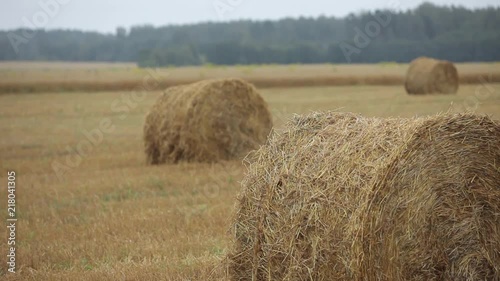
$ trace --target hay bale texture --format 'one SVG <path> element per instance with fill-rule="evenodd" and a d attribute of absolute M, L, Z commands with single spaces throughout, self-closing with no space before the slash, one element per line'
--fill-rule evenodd
<path fill-rule="evenodd" d="M 449 61 L 438 60 L 426 57 L 420 57 L 411 62 L 406 75 L 405 88 L 408 94 L 413 94 L 417 95 L 422 94 L 454 94 L 457 92 L 459 84 L 459 79 L 456 67 Z"/>
<path fill-rule="evenodd" d="M 192 84 L 168 88 L 156 102 L 146 117 L 144 128 L 144 137 L 145 149 L 148 164 L 175 163 L 180 161 L 195 162 L 215 162 L 221 160 L 228 160 L 245 156 L 249 151 L 257 148 L 264 143 L 272 127 L 272 118 L 266 103 L 254 87 L 250 84 L 238 79 L 226 79 L 222 80 L 206 80 Z"/>
<path fill-rule="evenodd" d="M 459 115 L 444 115 L 414 119 L 392 119 L 366 118 L 353 114 L 328 112 L 295 117 L 282 133 L 273 133 L 265 146 L 250 155 L 247 174 L 243 182 L 233 226 L 236 241 L 227 258 L 228 276 L 233 280 L 500 280 L 500 123 L 487 117 L 469 114 Z"/>

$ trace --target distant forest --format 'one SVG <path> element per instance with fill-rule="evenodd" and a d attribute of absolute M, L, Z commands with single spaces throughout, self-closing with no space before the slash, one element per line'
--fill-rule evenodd
<path fill-rule="evenodd" d="M 225 23 L 203 23 L 188 25 L 174 25 L 161 27 L 137 26 L 127 29 L 118 27 L 115 34 L 106 34 L 68 30 L 24 30 L 0 31 L 0 60 L 38 60 L 134 62 L 141 66 L 174 66 L 209 64 L 226 65 L 247 64 L 336 63 L 368 63 L 386 61 L 407 62 L 418 56 L 424 55 L 458 62 L 473 61 L 500 61 L 500 8 L 488 8 L 473 10 L 455 6 L 447 7 L 424 3 L 413 10 L 398 12 L 383 10 L 349 15 L 343 18 L 328 17 L 287 19 L 275 21 L 237 21 Z"/>

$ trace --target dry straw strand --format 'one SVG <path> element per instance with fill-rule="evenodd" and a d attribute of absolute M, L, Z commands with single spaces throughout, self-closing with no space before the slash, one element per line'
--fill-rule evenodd
<path fill-rule="evenodd" d="M 486 116 L 470 114 L 444 114 L 425 118 L 403 119 L 368 118 L 348 113 L 326 112 L 294 117 L 283 132 L 272 134 L 268 143 L 248 157 L 248 170 L 238 202 L 234 223 L 234 245 L 227 258 L 229 280 L 500 280 L 500 124 Z"/>
<path fill-rule="evenodd" d="M 146 117 L 144 128 L 145 153 L 149 164 L 176 163 L 180 161 L 195 162 L 214 162 L 222 160 L 229 160 L 244 156 L 250 151 L 257 148 L 264 143 L 272 127 L 272 119 L 267 105 L 254 86 L 240 79 L 222 79 L 218 80 L 207 80 L 191 84 L 168 88 L 159 98 Z"/>

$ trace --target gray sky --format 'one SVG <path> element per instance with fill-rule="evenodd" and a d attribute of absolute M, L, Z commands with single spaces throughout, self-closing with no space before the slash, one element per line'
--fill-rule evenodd
<path fill-rule="evenodd" d="M 291 0 L 150 0 L 0 0 L 0 30 L 34 26 L 48 29 L 65 28 L 106 32 L 114 32 L 117 26 L 129 27 L 134 25 L 149 24 L 156 26 L 171 24 L 194 23 L 204 21 L 226 21 L 240 19 L 277 19 L 285 17 L 312 16 L 324 15 L 341 17 L 353 12 L 391 7 L 405 10 L 416 6 L 425 1 L 413 0 L 359 0 L 355 1 L 309 0 L 305 1 Z M 500 6 L 500 0 L 431 0 L 435 4 L 460 5 L 471 7 Z"/>

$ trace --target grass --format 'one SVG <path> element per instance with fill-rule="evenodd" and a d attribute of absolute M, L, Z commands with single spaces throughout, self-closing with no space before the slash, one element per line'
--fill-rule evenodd
<path fill-rule="evenodd" d="M 146 166 L 142 148 L 142 125 L 146 112 L 161 93 L 157 91 L 148 92 L 144 101 L 136 104 L 123 118 L 110 109 L 110 104 L 130 93 L 116 91 L 96 93 L 76 92 L 70 93 L 5 94 L 0 96 L 0 129 L 3 136 L 0 140 L 0 180 L 4 186 L 7 170 L 17 171 L 17 192 L 19 216 L 17 234 L 18 274 L 3 276 L 7 269 L 5 262 L 0 263 L 0 280 L 206 280 L 214 265 L 224 256 L 230 244 L 230 218 L 245 170 L 240 160 L 215 164 L 185 164 L 154 167 Z M 489 93 L 478 85 L 463 85 L 457 95 L 411 97 L 405 94 L 403 88 L 398 86 L 303 87 L 262 89 L 261 93 L 270 106 L 277 129 L 294 113 L 305 113 L 315 110 L 339 110 L 357 112 L 369 116 L 403 116 L 426 115 L 448 110 L 463 111 L 471 104 L 479 111 L 500 120 L 500 84 L 488 84 Z M 96 129 L 103 118 L 110 118 L 115 126 L 115 131 L 104 135 L 103 141 L 92 149 L 76 168 L 71 169 L 59 180 L 51 167 L 55 160 L 64 163 L 67 156 L 75 156 L 73 148 L 85 138 L 82 131 Z M 5 202 L 7 195 L 5 189 L 0 189 L 0 200 Z M 0 242 L 0 253 L 7 253 L 6 243 Z M 0 237 L 7 237 L 7 228 L 1 228 Z"/>

